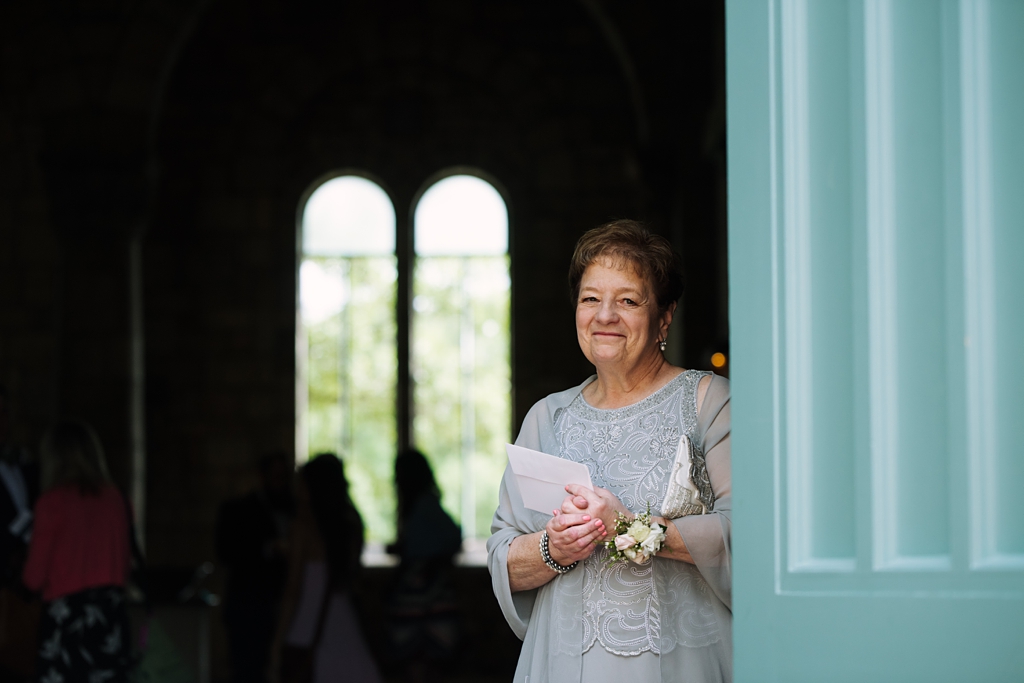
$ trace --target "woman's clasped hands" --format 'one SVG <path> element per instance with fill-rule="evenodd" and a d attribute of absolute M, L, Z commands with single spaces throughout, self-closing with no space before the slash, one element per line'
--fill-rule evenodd
<path fill-rule="evenodd" d="M 554 561 L 563 566 L 585 559 L 593 553 L 599 544 L 606 540 L 609 529 L 614 530 L 618 513 L 629 515 L 629 511 L 615 495 L 599 486 L 592 490 L 578 484 L 570 484 L 565 487 L 569 495 L 564 499 L 560 510 L 552 510 L 553 515 L 546 525 L 549 541 L 549 551 Z"/>

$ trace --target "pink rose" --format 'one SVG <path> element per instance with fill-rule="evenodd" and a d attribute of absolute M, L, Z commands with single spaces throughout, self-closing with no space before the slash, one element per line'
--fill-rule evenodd
<path fill-rule="evenodd" d="M 622 551 L 628 548 L 635 546 L 637 542 L 632 536 L 624 534 L 616 536 L 615 541 L 615 546 L 617 550 Z"/>

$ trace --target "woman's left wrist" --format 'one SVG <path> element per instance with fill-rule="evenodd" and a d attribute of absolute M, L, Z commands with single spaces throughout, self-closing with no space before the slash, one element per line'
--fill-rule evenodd
<path fill-rule="evenodd" d="M 626 560 L 642 564 L 647 562 L 662 549 L 667 537 L 667 525 L 660 522 L 661 518 L 652 518 L 649 505 L 645 512 L 637 513 L 617 514 L 616 522 L 611 528 L 613 535 L 603 543 L 608 552 L 608 563 Z"/>

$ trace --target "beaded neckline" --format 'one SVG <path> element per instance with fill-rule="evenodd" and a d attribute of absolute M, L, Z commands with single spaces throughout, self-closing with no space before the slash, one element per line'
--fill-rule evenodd
<path fill-rule="evenodd" d="M 575 416 L 594 421 L 615 422 L 628 419 L 657 405 L 673 394 L 688 381 L 698 381 L 706 373 L 700 370 L 688 369 L 679 374 L 662 387 L 650 395 L 633 404 L 613 409 L 604 409 L 596 408 L 587 403 L 581 391 L 568 408 Z"/>

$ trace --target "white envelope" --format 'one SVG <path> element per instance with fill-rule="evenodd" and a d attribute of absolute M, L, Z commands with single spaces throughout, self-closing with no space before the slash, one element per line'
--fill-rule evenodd
<path fill-rule="evenodd" d="M 593 490 L 589 472 L 585 465 L 541 452 L 507 443 L 506 449 L 512 471 L 526 508 L 550 514 L 554 510 L 560 508 L 563 501 L 568 494 L 564 487 L 568 484 L 578 484 Z"/>

